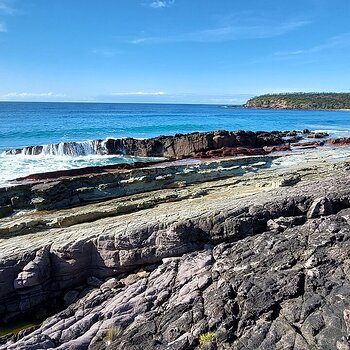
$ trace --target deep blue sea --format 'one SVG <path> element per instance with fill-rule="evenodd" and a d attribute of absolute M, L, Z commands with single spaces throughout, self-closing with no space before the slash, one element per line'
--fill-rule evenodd
<path fill-rule="evenodd" d="M 14 102 L 0 102 L 0 185 L 11 179 L 37 172 L 72 168 L 93 165 L 111 164 L 135 160 L 131 158 L 126 159 L 119 157 L 103 156 L 91 154 L 83 156 L 45 155 L 33 156 L 17 155 L 5 156 L 2 152 L 8 149 L 27 146 L 51 144 L 72 141 L 84 141 L 97 139 L 126 137 L 145 138 L 163 135 L 173 135 L 177 133 L 187 133 L 197 131 L 208 131 L 221 129 L 232 130 L 242 129 L 255 131 L 262 130 L 268 131 L 277 130 L 299 130 L 307 128 L 314 130 L 325 130 L 336 136 L 350 136 L 350 112 L 344 111 L 302 111 L 243 109 L 238 108 L 230 109 L 220 105 L 178 105 L 156 104 L 122 104 L 100 103 L 36 103 Z"/>

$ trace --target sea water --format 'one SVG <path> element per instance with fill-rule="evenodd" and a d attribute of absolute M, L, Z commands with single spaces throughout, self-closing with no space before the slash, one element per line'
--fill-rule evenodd
<path fill-rule="evenodd" d="M 143 138 L 199 131 L 230 130 L 234 131 L 239 129 L 256 131 L 289 130 L 309 129 L 329 132 L 333 136 L 350 136 L 350 111 L 316 111 L 270 110 L 235 108 L 227 108 L 221 105 L 185 105 L 163 104 L 124 104 L 102 103 L 37 103 L 15 102 L 0 102 L 0 186 L 5 185 L 8 180 L 34 173 L 68 169 L 90 166 L 115 164 L 135 161 L 140 159 L 133 157 L 110 156 L 96 153 L 90 140 L 126 137 Z M 5 155 L 5 150 L 45 144 L 45 152 L 39 155 L 24 154 Z M 69 152 L 52 145 L 65 142 L 76 142 L 76 147 Z"/>

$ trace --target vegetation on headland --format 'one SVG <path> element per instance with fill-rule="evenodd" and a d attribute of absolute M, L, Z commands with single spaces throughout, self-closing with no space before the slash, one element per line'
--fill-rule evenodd
<path fill-rule="evenodd" d="M 283 94 L 268 94 L 255 97 L 247 101 L 244 107 L 251 108 L 298 109 L 326 109 L 330 110 L 343 109 L 350 109 L 350 93 L 287 93 Z"/>

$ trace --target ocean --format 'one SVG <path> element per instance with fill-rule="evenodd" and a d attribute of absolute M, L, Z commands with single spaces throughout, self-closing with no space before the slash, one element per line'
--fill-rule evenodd
<path fill-rule="evenodd" d="M 90 146 L 89 140 L 126 137 L 143 138 L 199 131 L 226 130 L 236 130 L 240 129 L 256 131 L 289 130 L 299 130 L 306 129 L 327 131 L 332 136 L 350 136 L 350 112 L 344 111 L 303 111 L 281 110 L 266 110 L 235 108 L 226 108 L 221 105 L 130 104 L 100 103 L 50 103 L 0 102 L 0 185 L 3 186 L 8 180 L 39 172 L 69 169 L 89 166 L 114 164 L 139 160 L 134 157 L 128 157 L 97 155 Z M 76 141 L 82 142 L 79 150 L 70 154 L 65 154 L 49 146 L 44 149 L 48 150 L 40 155 L 19 154 L 15 155 L 5 155 L 5 150 L 37 145 L 48 145 Z"/>

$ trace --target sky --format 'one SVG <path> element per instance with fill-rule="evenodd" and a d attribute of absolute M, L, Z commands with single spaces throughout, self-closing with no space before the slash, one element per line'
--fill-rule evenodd
<path fill-rule="evenodd" d="M 74 101 L 107 102 L 194 103 L 239 104 L 256 95 L 275 92 L 318 91 L 350 92 L 350 0 L 101 0 L 0 0 L 0 100 L 11 101 Z"/>

